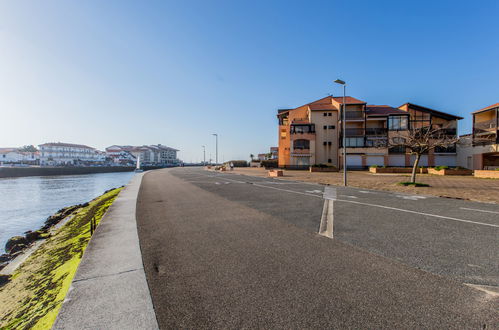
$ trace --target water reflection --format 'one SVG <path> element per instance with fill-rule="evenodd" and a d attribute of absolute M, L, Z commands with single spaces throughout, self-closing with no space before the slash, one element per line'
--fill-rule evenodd
<path fill-rule="evenodd" d="M 116 173 L 105 173 L 81 175 L 13 178 L 0 178 L 0 253 L 4 253 L 4 247 L 7 239 L 13 236 L 22 234 L 26 231 L 36 229 L 42 226 L 45 219 L 61 208 L 72 205 L 86 202 L 102 194 L 105 190 L 127 184 L 135 173 L 131 172 L 120 172 Z"/>

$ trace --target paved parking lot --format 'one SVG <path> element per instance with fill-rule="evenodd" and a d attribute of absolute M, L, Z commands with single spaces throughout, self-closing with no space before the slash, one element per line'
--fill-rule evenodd
<path fill-rule="evenodd" d="M 486 202 L 499 203 L 499 179 L 490 179 L 476 178 L 469 176 L 443 176 L 423 174 L 418 174 L 417 179 L 418 182 L 429 184 L 432 187 L 406 187 L 397 185 L 398 182 L 409 181 L 409 175 L 403 174 L 373 174 L 366 171 L 350 171 L 348 175 L 350 186 L 371 189 L 392 191 L 399 192 L 457 198 L 476 201 Z M 342 185 L 343 179 L 343 174 L 338 172 L 328 173 L 311 173 L 307 171 L 285 171 L 285 179 L 325 184 Z M 267 171 L 261 168 L 236 168 L 233 172 L 243 174 L 267 177 Z"/>
<path fill-rule="evenodd" d="M 496 248 L 499 229 L 499 205 L 363 189 L 336 187 L 337 199 L 334 203 L 334 240 L 317 235 L 324 202 L 324 185 L 208 171 L 197 168 L 180 168 L 145 173 L 137 205 L 137 222 L 145 269 L 158 321 L 162 328 L 236 327 L 297 328 L 371 328 L 477 328 L 494 326 L 499 306 L 499 298 L 493 293 L 499 284 L 499 252 Z"/>

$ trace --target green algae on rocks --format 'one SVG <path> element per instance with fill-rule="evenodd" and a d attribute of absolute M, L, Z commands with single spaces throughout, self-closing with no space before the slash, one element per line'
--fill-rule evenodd
<path fill-rule="evenodd" d="M 94 216 L 97 224 L 122 189 L 118 188 L 107 192 L 103 195 L 93 200 L 86 206 L 75 210 L 73 218 L 65 224 L 54 234 L 43 243 L 12 275 L 9 281 L 0 288 L 0 329 L 50 329 L 56 318 L 90 238 L 90 222 Z"/>

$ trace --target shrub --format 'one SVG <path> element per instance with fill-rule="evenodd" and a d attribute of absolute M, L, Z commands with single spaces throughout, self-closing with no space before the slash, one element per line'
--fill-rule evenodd
<path fill-rule="evenodd" d="M 423 187 L 428 187 L 430 186 L 429 184 L 414 182 L 416 183 L 410 182 L 401 182 L 397 184 L 400 185 L 406 186 Z"/>
<path fill-rule="evenodd" d="M 444 165 L 445 166 L 436 166 L 434 169 L 438 171 L 442 170 L 443 169 L 449 169 L 449 167 Z"/>
<path fill-rule="evenodd" d="M 230 166 L 230 163 L 233 163 L 234 167 L 248 167 L 248 162 L 244 160 L 230 160 L 232 161 L 225 162 L 224 165 L 229 166 Z"/>
<path fill-rule="evenodd" d="M 264 160 L 262 161 L 261 162 L 261 166 L 265 167 L 266 168 L 277 168 L 278 166 L 278 161 L 276 160 Z"/>
<path fill-rule="evenodd" d="M 371 165 L 370 168 L 378 168 L 378 165 Z"/>

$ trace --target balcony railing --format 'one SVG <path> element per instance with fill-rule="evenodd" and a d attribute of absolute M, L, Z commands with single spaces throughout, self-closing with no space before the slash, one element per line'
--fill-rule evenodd
<path fill-rule="evenodd" d="M 493 133 L 498 130 L 497 129 L 497 123 L 495 119 L 492 120 L 491 120 L 480 122 L 475 122 L 474 125 L 474 133 L 476 134 Z"/>
<path fill-rule="evenodd" d="M 362 128 L 346 128 L 346 137 L 360 136 L 364 136 L 364 129 Z"/>
<path fill-rule="evenodd" d="M 315 124 L 292 124 L 290 128 L 290 134 L 315 134 Z"/>
<path fill-rule="evenodd" d="M 366 135 L 373 136 L 386 136 L 388 131 L 387 128 L 366 128 Z"/>
<path fill-rule="evenodd" d="M 358 119 L 364 119 L 364 113 L 361 111 L 346 111 L 345 116 L 345 117 L 347 120 Z"/>

